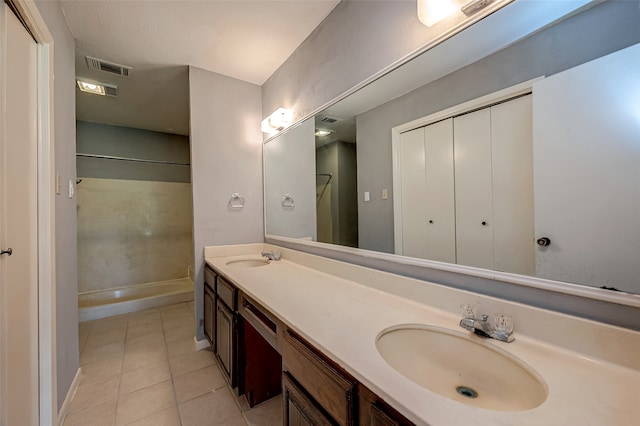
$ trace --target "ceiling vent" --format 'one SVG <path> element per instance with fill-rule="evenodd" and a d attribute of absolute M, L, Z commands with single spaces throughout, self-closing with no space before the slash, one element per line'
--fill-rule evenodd
<path fill-rule="evenodd" d="M 132 67 L 127 66 L 114 63 L 91 57 L 86 56 L 86 61 L 89 69 L 97 70 L 127 77 L 129 76 L 132 69 Z"/>
<path fill-rule="evenodd" d="M 326 116 L 325 117 L 321 119 L 321 121 L 327 123 L 332 124 L 343 120 L 337 118 Z"/>

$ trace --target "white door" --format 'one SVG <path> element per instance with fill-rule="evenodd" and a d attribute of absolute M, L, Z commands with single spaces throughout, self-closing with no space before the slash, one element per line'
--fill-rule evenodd
<path fill-rule="evenodd" d="M 490 108 L 480 110 L 454 118 L 455 189 L 456 233 L 457 263 L 463 265 L 493 269 L 493 224 L 491 131 Z"/>
<path fill-rule="evenodd" d="M 0 425 L 38 425 L 38 334 L 33 330 L 38 330 L 37 195 L 37 71 L 36 43 L 9 9 L 3 4 L 0 34 L 6 41 L 0 54 L 0 62 L 5 72 L 2 94 L 3 113 L 1 130 L 4 134 L 0 148 L 0 247 L 4 250 L 10 247 L 13 251 L 11 256 L 4 254 L 0 258 Z"/>
<path fill-rule="evenodd" d="M 402 254 L 409 257 L 426 258 L 428 253 L 426 246 L 427 236 L 427 222 L 425 216 L 427 205 L 425 183 L 425 158 L 424 127 L 404 133 L 400 135 L 399 157 L 401 190 L 402 232 Z"/>
<path fill-rule="evenodd" d="M 596 287 L 605 286 L 636 293 L 640 291 L 640 97 L 640 43 L 543 80 L 534 85 L 534 153 L 535 221 L 536 237 L 549 237 L 551 245 L 536 248 L 536 272 L 539 277 L 590 285 Z"/>
<path fill-rule="evenodd" d="M 528 95 L 491 107 L 492 180 L 493 188 L 493 211 L 494 269 L 501 271 L 528 275 L 535 275 L 535 255 L 533 205 L 532 101 L 532 96 Z"/>
<path fill-rule="evenodd" d="M 456 263 L 455 218 L 453 139 L 453 119 L 448 119 L 428 126 L 424 128 L 425 146 L 426 192 L 426 242 L 426 258 L 449 263 Z"/>

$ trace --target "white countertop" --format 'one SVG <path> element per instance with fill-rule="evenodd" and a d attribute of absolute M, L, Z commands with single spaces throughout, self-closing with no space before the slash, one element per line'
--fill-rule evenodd
<path fill-rule="evenodd" d="M 464 333 L 458 326 L 459 315 L 436 305 L 440 299 L 434 296 L 434 303 L 417 302 L 338 276 L 344 268 L 350 269 L 350 279 L 362 269 L 362 276 L 380 276 L 391 286 L 432 286 L 447 297 L 457 299 L 451 302 L 458 305 L 465 302 L 472 293 L 329 260 L 276 247 L 283 259 L 262 267 L 246 268 L 225 265 L 230 260 L 254 256 L 258 258 L 263 244 L 209 248 L 205 250 L 206 262 L 230 280 L 244 292 L 289 326 L 404 415 L 418 425 L 444 426 L 459 425 L 581 425 L 619 426 L 640 424 L 640 333 L 508 302 L 492 302 L 505 304 L 503 312 L 510 313 L 510 307 L 519 313 L 519 322 L 526 321 L 527 311 L 540 325 L 553 324 L 566 334 L 567 347 L 520 333 L 516 320 L 514 343 L 505 343 L 468 335 L 487 345 L 493 345 L 514 355 L 538 373 L 548 386 L 548 398 L 538 407 L 525 411 L 496 411 L 478 408 L 443 397 L 416 384 L 389 366 L 376 350 L 376 338 L 382 330 L 401 324 L 426 324 Z M 594 341 L 584 347 L 594 349 L 578 352 L 573 349 L 580 346 L 580 339 Z M 300 258 L 307 265 L 319 264 L 323 270 L 301 265 Z M 611 359 L 593 354 L 599 355 L 611 353 Z"/>

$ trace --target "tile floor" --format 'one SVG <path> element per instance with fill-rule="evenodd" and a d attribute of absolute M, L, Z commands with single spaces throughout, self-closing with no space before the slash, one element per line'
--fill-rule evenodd
<path fill-rule="evenodd" d="M 281 401 L 278 397 L 250 409 L 237 400 L 230 391 L 211 351 L 195 351 L 193 336 L 194 305 L 189 302 L 81 323 L 79 327 L 80 347 L 81 380 L 64 419 L 64 426 L 121 426 L 125 425 L 182 426 L 208 425 L 227 426 L 276 426 L 282 424 Z"/>

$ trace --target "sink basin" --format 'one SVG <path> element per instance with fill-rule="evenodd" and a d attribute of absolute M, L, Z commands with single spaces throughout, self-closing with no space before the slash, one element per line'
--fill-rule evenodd
<path fill-rule="evenodd" d="M 252 268 L 264 266 L 268 265 L 271 262 L 267 259 L 262 259 L 252 258 L 250 259 L 239 259 L 226 262 L 226 266 L 227 265 L 235 267 Z"/>
<path fill-rule="evenodd" d="M 431 391 L 458 402 L 486 409 L 505 411 L 519 411 L 532 409 L 543 403 L 547 396 L 547 386 L 537 373 L 524 363 L 512 355 L 481 338 L 470 338 L 464 334 L 425 325 L 399 325 L 383 331 L 377 338 L 376 345 L 378 351 L 387 363 L 406 378 Z"/>

